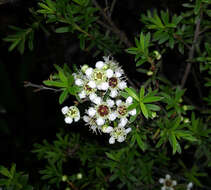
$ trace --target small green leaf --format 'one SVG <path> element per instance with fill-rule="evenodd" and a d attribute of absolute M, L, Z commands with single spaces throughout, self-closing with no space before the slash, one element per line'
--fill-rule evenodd
<path fill-rule="evenodd" d="M 150 97 L 146 96 L 145 98 L 144 96 L 143 103 L 150 103 L 159 101 L 163 99 L 163 97 L 157 96 L 152 96 Z"/>
<path fill-rule="evenodd" d="M 136 135 L 136 139 L 137 143 L 141 150 L 145 151 L 146 150 L 146 146 L 144 142 L 142 140 L 139 134 L 138 133 L 134 134 Z"/>
<path fill-rule="evenodd" d="M 10 172 L 9 171 L 6 167 L 2 166 L 0 166 L 0 174 L 2 174 L 2 175 L 7 177 L 10 178 L 11 176 Z"/>
<path fill-rule="evenodd" d="M 44 84 L 48 86 L 62 87 L 67 87 L 66 84 L 63 83 L 63 82 L 48 80 L 46 80 L 42 82 L 44 83 Z"/>
<path fill-rule="evenodd" d="M 148 111 L 145 105 L 141 102 L 140 103 L 141 110 L 143 114 L 145 117 L 146 118 L 148 119 Z"/>
<path fill-rule="evenodd" d="M 61 94 L 59 98 L 59 103 L 61 104 L 65 101 L 68 96 L 68 91 L 66 88 Z"/>
<path fill-rule="evenodd" d="M 56 33 L 64 33 L 69 32 L 69 27 L 65 26 L 66 27 L 60 27 L 55 30 Z"/>
<path fill-rule="evenodd" d="M 144 86 L 142 86 L 140 90 L 140 100 L 142 101 L 144 97 L 145 91 Z"/>

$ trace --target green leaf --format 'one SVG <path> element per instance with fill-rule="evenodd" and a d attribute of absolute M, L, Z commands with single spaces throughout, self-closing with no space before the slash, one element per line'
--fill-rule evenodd
<path fill-rule="evenodd" d="M 110 153 L 106 152 L 105 152 L 106 156 L 111 159 L 115 161 L 116 161 L 118 160 L 114 157 L 115 156 Z"/>
<path fill-rule="evenodd" d="M 139 102 L 139 98 L 137 92 L 132 88 L 126 88 L 125 90 L 127 91 L 129 95 L 133 97 L 133 98 Z"/>
<path fill-rule="evenodd" d="M 140 104 L 138 102 L 134 102 L 134 103 L 130 105 L 127 109 L 128 111 L 132 110 L 138 106 Z"/>
<path fill-rule="evenodd" d="M 137 133 L 135 134 L 137 143 L 141 150 L 145 151 L 146 149 L 146 145 L 142 140 L 139 134 Z"/>
<path fill-rule="evenodd" d="M 60 27 L 55 30 L 56 33 L 64 33 L 69 32 L 69 27 L 65 26 L 66 27 Z"/>
<path fill-rule="evenodd" d="M 155 102 L 159 101 L 163 99 L 163 97 L 157 96 L 149 96 L 151 97 L 146 96 L 145 98 L 144 96 L 143 103 L 148 103 Z"/>
<path fill-rule="evenodd" d="M 67 87 L 67 85 L 62 82 L 49 80 L 46 80 L 42 82 L 44 83 L 44 84 L 48 86 L 62 87 Z"/>
<path fill-rule="evenodd" d="M 181 153 L 181 148 L 174 134 L 171 132 L 169 136 L 169 141 L 171 145 L 173 148 L 173 154 L 177 153 L 175 152 Z"/>
<path fill-rule="evenodd" d="M 144 97 L 145 91 L 144 86 L 142 86 L 140 90 L 140 100 L 142 101 Z"/>
<path fill-rule="evenodd" d="M 20 43 L 21 39 L 16 39 L 10 46 L 8 50 L 9 51 L 11 51 Z"/>
<path fill-rule="evenodd" d="M 68 96 L 68 91 L 66 88 L 61 94 L 59 98 L 59 103 L 61 104 L 65 101 Z"/>
<path fill-rule="evenodd" d="M 141 110 L 143 114 L 145 117 L 146 118 L 148 119 L 148 111 L 145 105 L 141 102 L 140 103 Z"/>
<path fill-rule="evenodd" d="M 2 166 L 0 166 L 0 174 L 2 174 L 2 175 L 7 177 L 10 178 L 12 177 L 9 171 L 6 167 Z"/>

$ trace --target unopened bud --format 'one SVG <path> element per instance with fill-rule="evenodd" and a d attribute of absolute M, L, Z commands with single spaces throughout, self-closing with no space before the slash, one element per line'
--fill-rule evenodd
<path fill-rule="evenodd" d="M 85 72 L 89 67 L 89 66 L 85 64 L 86 65 L 83 65 L 81 69 L 84 74 Z"/>
<path fill-rule="evenodd" d="M 79 180 L 83 178 L 81 177 L 83 177 L 81 173 L 78 173 L 77 175 L 77 179 L 79 179 Z"/>
<path fill-rule="evenodd" d="M 189 123 L 190 122 L 189 118 L 184 118 L 183 122 L 185 123 Z"/>
<path fill-rule="evenodd" d="M 66 188 L 64 189 L 66 190 L 70 190 L 72 189 L 68 187 Z"/>
<path fill-rule="evenodd" d="M 159 60 L 161 59 L 161 54 L 157 51 L 153 51 L 154 54 L 156 59 Z"/>
<path fill-rule="evenodd" d="M 152 118 L 155 118 L 157 116 L 156 112 L 152 112 Z"/>
<path fill-rule="evenodd" d="M 108 69 L 108 65 L 106 64 L 104 64 L 103 69 L 106 70 Z"/>
<path fill-rule="evenodd" d="M 62 176 L 62 180 L 63 182 L 67 181 L 67 176 L 65 175 Z"/>
<path fill-rule="evenodd" d="M 153 72 L 152 71 L 148 71 L 147 74 L 149 76 L 153 75 Z"/>
<path fill-rule="evenodd" d="M 181 97 L 179 100 L 179 103 L 183 102 L 183 99 Z"/>
<path fill-rule="evenodd" d="M 184 111 L 187 111 L 188 108 L 187 105 L 184 105 L 183 108 Z"/>

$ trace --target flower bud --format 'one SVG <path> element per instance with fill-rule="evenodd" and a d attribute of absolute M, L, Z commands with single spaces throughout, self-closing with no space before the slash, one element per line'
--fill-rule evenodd
<path fill-rule="evenodd" d="M 82 66 L 81 70 L 84 74 L 87 69 L 88 67 L 89 69 L 89 66 L 85 64 L 85 65 Z"/>
<path fill-rule="evenodd" d="M 187 105 L 185 105 L 182 107 L 184 111 L 187 111 L 188 108 Z"/>
<path fill-rule="evenodd" d="M 63 182 L 67 181 L 67 176 L 65 175 L 62 176 L 62 180 Z"/>
<path fill-rule="evenodd" d="M 66 188 L 64 189 L 66 190 L 72 190 L 68 187 Z"/>
<path fill-rule="evenodd" d="M 153 51 L 154 54 L 156 59 L 159 60 L 161 59 L 161 54 L 157 51 Z"/>
<path fill-rule="evenodd" d="M 156 112 L 152 112 L 152 116 L 153 120 L 157 115 Z"/>
<path fill-rule="evenodd" d="M 76 177 L 77 177 L 78 180 L 82 179 L 83 175 L 80 173 L 78 173 Z"/>
<path fill-rule="evenodd" d="M 183 122 L 185 123 L 189 123 L 190 122 L 189 118 L 184 118 Z"/>
<path fill-rule="evenodd" d="M 148 71 L 147 74 L 148 76 L 152 76 L 153 74 L 153 72 L 152 71 Z"/>

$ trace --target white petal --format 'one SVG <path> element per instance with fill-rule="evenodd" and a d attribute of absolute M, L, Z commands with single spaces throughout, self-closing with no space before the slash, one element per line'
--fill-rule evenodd
<path fill-rule="evenodd" d="M 122 104 L 122 100 L 117 100 L 116 103 L 117 106 L 120 106 Z"/>
<path fill-rule="evenodd" d="M 83 115 L 83 119 L 85 122 L 89 122 L 90 120 L 90 119 L 86 114 L 84 117 Z"/>
<path fill-rule="evenodd" d="M 96 62 L 96 63 L 95 67 L 99 69 L 100 69 L 104 66 L 104 62 L 103 61 L 100 61 Z"/>
<path fill-rule="evenodd" d="M 106 122 L 105 121 L 103 118 L 98 118 L 96 121 L 97 125 L 101 126 L 102 125 Z"/>
<path fill-rule="evenodd" d="M 129 105 L 132 104 L 133 100 L 131 96 L 130 96 L 126 99 L 126 103 Z"/>
<path fill-rule="evenodd" d="M 109 126 L 108 126 L 104 128 L 103 131 L 105 133 L 109 133 L 113 131 L 113 127 Z"/>
<path fill-rule="evenodd" d="M 127 118 L 121 118 L 120 121 L 119 126 L 122 127 L 123 127 L 127 124 L 128 120 Z"/>
<path fill-rule="evenodd" d="M 106 101 L 109 107 L 113 107 L 114 105 L 114 101 L 110 99 L 106 99 L 108 100 Z"/>
<path fill-rule="evenodd" d="M 127 87 L 127 83 L 124 81 L 123 81 L 119 83 L 118 86 L 121 90 L 125 89 Z"/>
<path fill-rule="evenodd" d="M 68 106 L 66 106 L 61 109 L 61 110 L 64 115 L 67 114 L 67 113 L 69 110 Z"/>
<path fill-rule="evenodd" d="M 114 98 L 118 95 L 118 91 L 115 89 L 113 90 L 111 90 L 110 95 L 110 97 Z"/>
<path fill-rule="evenodd" d="M 159 181 L 159 183 L 163 184 L 165 181 L 163 178 L 160 178 Z"/>
<path fill-rule="evenodd" d="M 190 189 L 193 187 L 193 183 L 191 181 L 189 184 L 188 182 L 187 188 Z"/>
<path fill-rule="evenodd" d="M 169 174 L 165 174 L 167 175 L 165 176 L 167 180 L 171 179 L 171 176 Z"/>
<path fill-rule="evenodd" d="M 88 84 L 91 88 L 96 88 L 96 83 L 93 81 L 89 81 Z"/>
<path fill-rule="evenodd" d="M 128 128 L 124 131 L 128 134 L 132 129 L 131 128 Z"/>
<path fill-rule="evenodd" d="M 118 77 L 118 78 L 122 76 L 123 72 L 123 70 L 121 69 L 116 69 L 115 72 L 115 76 Z"/>
<path fill-rule="evenodd" d="M 83 80 L 79 79 L 77 79 L 76 78 L 75 83 L 77 86 L 82 86 L 83 84 Z"/>
<path fill-rule="evenodd" d="M 115 120 L 117 116 L 116 113 L 112 112 L 114 113 L 110 113 L 108 117 L 108 118 L 110 121 L 114 121 Z"/>
<path fill-rule="evenodd" d="M 77 95 L 81 98 L 79 99 L 84 99 L 86 96 L 86 94 L 84 90 L 82 91 Z"/>
<path fill-rule="evenodd" d="M 115 138 L 114 137 L 110 137 L 109 142 L 109 144 L 114 144 L 115 142 Z"/>
<path fill-rule="evenodd" d="M 85 72 L 85 74 L 88 76 L 86 77 L 90 77 L 93 71 L 93 69 L 91 68 L 87 68 Z"/>
<path fill-rule="evenodd" d="M 134 109 L 130 111 L 129 110 L 129 114 L 133 116 L 136 115 L 136 109 Z"/>
<path fill-rule="evenodd" d="M 66 117 L 65 119 L 65 123 L 70 124 L 72 123 L 73 119 L 70 117 Z"/>
<path fill-rule="evenodd" d="M 173 180 L 172 183 L 173 186 L 176 186 L 177 185 L 177 181 L 175 180 Z"/>
<path fill-rule="evenodd" d="M 101 104 L 102 100 L 101 97 L 97 97 L 93 100 L 91 101 L 98 105 Z"/>
<path fill-rule="evenodd" d="M 102 90 L 102 88 L 101 84 L 98 84 L 97 87 L 98 90 Z"/>
<path fill-rule="evenodd" d="M 96 110 L 92 107 L 88 109 L 88 114 L 91 118 L 92 117 L 96 114 Z"/>
<path fill-rule="evenodd" d="M 75 123 L 76 122 L 80 120 L 80 115 L 76 117 L 74 119 Z"/>
<path fill-rule="evenodd" d="M 92 102 L 96 97 L 97 99 L 97 95 L 95 93 L 91 93 L 89 96 L 89 98 Z"/>
<path fill-rule="evenodd" d="M 106 69 L 106 75 L 109 79 L 110 78 L 112 77 L 114 73 L 112 69 L 108 69 L 107 71 Z"/>
<path fill-rule="evenodd" d="M 160 189 L 162 190 L 166 190 L 166 187 L 164 186 Z"/>
<path fill-rule="evenodd" d="M 122 142 L 125 140 L 124 136 L 118 136 L 117 141 L 121 143 Z"/>
<path fill-rule="evenodd" d="M 103 82 L 101 85 L 101 90 L 102 90 L 106 91 L 109 87 L 109 84 L 107 82 Z"/>

